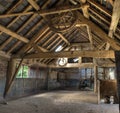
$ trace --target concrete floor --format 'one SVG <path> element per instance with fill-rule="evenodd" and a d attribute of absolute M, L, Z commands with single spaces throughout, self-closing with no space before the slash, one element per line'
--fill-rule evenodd
<path fill-rule="evenodd" d="M 28 97 L 8 102 L 8 105 L 0 105 L 0 113 L 119 113 L 118 110 L 118 105 L 103 104 L 97 105 L 97 97 L 93 92 L 87 91 L 81 91 L 83 92 L 77 91 L 56 91 L 54 92 L 44 93 Z"/>

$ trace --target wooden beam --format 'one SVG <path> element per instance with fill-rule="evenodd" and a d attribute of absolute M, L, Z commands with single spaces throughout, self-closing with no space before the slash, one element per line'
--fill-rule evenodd
<path fill-rule="evenodd" d="M 6 45 L 12 41 L 13 37 L 8 38 L 0 47 L 0 50 L 2 50 Z M 5 27 L 8 28 L 16 22 L 21 16 L 17 16 L 19 17 L 15 17 L 13 20 L 12 18 L 12 21 Z M 30 6 L 26 7 L 22 12 L 24 12 L 22 13 L 27 12 L 32 9 L 32 6 Z M 25 23 L 23 23 L 25 24 L 16 31 L 17 33 L 20 32 L 24 25 L 25 26 L 26 25 L 28 21 Z M 2 32 L 1 30 L 0 34 L 4 33 Z M 12 12 L 12 11 L 11 10 L 11 12 Z M 9 11 L 9 13 L 10 13 L 10 12 Z M 33 14 L 33 16 L 34 16 L 34 15 Z M 11 50 L 12 50 L 12 49 L 11 48 Z"/>
<path fill-rule="evenodd" d="M 108 32 L 111 34 L 110 32 L 113 31 L 114 33 L 116 29 L 120 18 L 120 0 L 115 0 L 113 8 L 112 19 L 110 27 L 110 31 Z"/>
<path fill-rule="evenodd" d="M 74 46 L 77 47 L 86 46 L 84 47 L 92 45 L 88 42 L 89 43 L 70 43 L 70 47 Z"/>
<path fill-rule="evenodd" d="M 1 51 L 0 52 L 0 58 L 8 60 L 10 60 L 11 56 L 10 54 L 6 54 L 5 52 Z"/>
<path fill-rule="evenodd" d="M 33 47 L 36 51 L 41 52 L 48 52 L 48 50 L 42 47 L 35 44 L 33 44 Z"/>
<path fill-rule="evenodd" d="M 120 44 L 116 41 L 113 39 L 112 39 L 109 37 L 108 36 L 105 32 L 92 22 L 84 17 L 83 16 L 82 14 L 78 13 L 78 16 L 80 20 L 82 23 L 82 24 L 86 24 L 90 27 L 92 32 L 94 33 L 99 37 L 103 39 L 103 40 L 108 42 L 109 44 L 110 42 L 111 47 L 116 50 L 120 50 Z M 82 25 L 77 24 L 76 27 L 80 27 Z"/>
<path fill-rule="evenodd" d="M 15 59 L 10 59 L 9 63 L 8 61 L 8 66 L 6 78 L 6 81 L 4 93 L 4 97 L 5 97 L 10 83 L 12 76 L 15 71 L 16 66 L 16 62 Z"/>
<path fill-rule="evenodd" d="M 5 27 L 1 25 L 0 26 L 0 30 L 5 33 L 12 36 L 13 37 L 23 42 L 28 43 L 30 41 L 28 39 L 22 36 L 21 36 L 14 32 Z"/>
<path fill-rule="evenodd" d="M 0 15 L 0 18 L 6 18 L 10 17 L 21 16 L 30 15 L 37 14 L 37 13 L 32 11 L 30 12 L 26 12 L 20 13 L 16 13 L 4 14 Z"/>
<path fill-rule="evenodd" d="M 26 51 L 27 50 L 31 47 L 33 43 L 37 43 L 35 42 L 39 40 L 39 38 L 40 38 L 49 30 L 48 26 L 45 26 L 42 30 L 41 29 L 37 35 L 36 33 L 36 36 L 31 39 L 30 42 L 23 47 L 22 48 L 18 53 L 19 54 L 24 54 Z"/>
<path fill-rule="evenodd" d="M 120 17 L 120 0 L 115 0 L 113 7 L 112 19 L 109 30 L 108 36 L 111 38 L 113 38 L 113 34 L 115 33 Z M 107 42 L 106 49 L 107 51 L 110 47 L 110 44 L 108 43 Z"/>
<path fill-rule="evenodd" d="M 18 29 L 17 32 L 18 34 L 22 29 L 23 31 L 23 28 L 29 24 L 38 14 L 35 14 L 33 15 L 29 18 L 27 22 L 25 22 L 23 26 Z M 42 20 L 42 19 L 30 29 L 29 32 L 28 31 L 25 35 L 25 37 L 31 33 L 31 31 L 35 31 L 34 30 L 37 26 L 41 24 Z M 4 42 L 0 47 L 1 50 L 14 38 L 10 37 L 6 42 L 5 40 L 5 44 Z M 14 49 L 22 42 L 20 41 L 19 41 L 6 52 L 9 53 L 12 51 L 14 50 L 12 49 Z M 45 2 L 41 8 L 42 9 L 44 9 L 46 6 L 47 5 L 50 3 L 50 0 L 46 1 L 48 2 Z M 22 12 L 26 12 L 30 10 L 32 8 L 29 6 Z M 15 22 L 19 17 L 19 15 L 16 19 L 15 17 Z M 8 27 L 12 24 L 10 24 L 6 27 Z M 36 1 L 37 1 L 38 0 L 36 0 Z M 13 22 L 12 21 L 12 23 L 13 23 Z"/>
<path fill-rule="evenodd" d="M 93 0 L 88 0 L 86 1 L 95 7 L 99 10 L 101 11 L 108 16 L 111 17 L 112 13 L 111 15 L 111 12 L 101 5 Z"/>
<path fill-rule="evenodd" d="M 54 68 L 93 68 L 94 66 L 94 64 L 92 63 L 68 63 L 64 66 L 54 65 L 48 65 L 49 67 Z"/>
<path fill-rule="evenodd" d="M 70 43 L 61 33 L 57 33 L 60 37 L 61 38 L 66 42 L 66 44 L 70 45 Z"/>
<path fill-rule="evenodd" d="M 78 10 L 82 8 L 80 5 L 78 6 L 66 6 L 59 9 L 54 8 L 54 9 L 45 10 L 35 11 L 28 12 L 18 13 L 4 14 L 0 15 L 0 18 L 3 18 L 17 16 L 22 16 L 27 15 L 38 14 L 42 16 L 44 16 L 54 14 L 61 13 L 65 12 Z M 84 6 L 83 5 L 83 7 L 84 7 Z"/>
<path fill-rule="evenodd" d="M 23 60 L 22 58 L 17 68 L 16 67 L 16 61 L 17 60 L 13 59 L 10 61 L 9 70 L 7 74 L 6 84 L 5 87 L 4 96 L 5 98 L 8 93 L 10 89 L 17 74 L 23 62 Z M 10 72 L 9 73 L 9 71 L 10 71 Z"/>
<path fill-rule="evenodd" d="M 95 51 L 71 51 L 57 52 L 47 52 L 43 53 L 29 54 L 24 57 L 25 59 L 38 58 L 45 58 L 43 59 L 50 58 L 61 58 L 65 57 L 69 58 L 80 57 L 86 57 L 101 58 L 114 58 L 114 51 L 110 50 L 112 51 L 101 51 L 103 50 L 99 51 L 97 50 Z M 19 54 L 18 56 L 12 58 L 20 58 Z"/>
<path fill-rule="evenodd" d="M 87 27 L 87 31 L 90 43 L 91 43 L 91 47 L 93 44 L 93 40 L 90 27 L 89 26 L 85 26 Z"/>
<path fill-rule="evenodd" d="M 89 10 L 88 10 L 90 6 L 88 5 L 84 5 L 86 6 L 82 7 L 82 9 L 84 17 L 88 18 L 89 20 Z"/>
<path fill-rule="evenodd" d="M 54 14 L 66 12 L 78 10 L 82 8 L 83 7 L 85 6 L 80 7 L 82 6 L 79 5 L 77 6 L 68 6 L 57 8 L 46 10 L 42 10 L 38 11 L 38 15 L 39 13 L 42 17 L 43 16 Z"/>
<path fill-rule="evenodd" d="M 38 11 L 39 9 L 40 11 L 40 8 L 38 4 L 33 0 L 27 0 L 32 6 L 34 9 Z"/>

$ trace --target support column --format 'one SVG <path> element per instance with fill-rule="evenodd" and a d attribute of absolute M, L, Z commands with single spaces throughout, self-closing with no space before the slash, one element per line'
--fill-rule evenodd
<path fill-rule="evenodd" d="M 94 66 L 94 93 L 97 93 L 97 66 Z"/>
<path fill-rule="evenodd" d="M 116 67 L 116 71 L 117 75 L 116 73 L 117 77 L 116 75 L 117 81 L 117 91 L 119 102 L 119 113 L 120 111 L 120 51 L 115 51 L 115 55 Z"/>
<path fill-rule="evenodd" d="M 98 86 L 97 84 L 98 96 L 98 105 L 100 102 L 100 81 L 98 80 L 97 82 Z"/>

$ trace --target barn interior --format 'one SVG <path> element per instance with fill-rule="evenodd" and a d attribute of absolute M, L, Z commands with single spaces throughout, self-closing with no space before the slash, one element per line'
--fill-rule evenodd
<path fill-rule="evenodd" d="M 0 0 L 0 112 L 3 113 L 52 113 L 115 113 L 119 113 L 120 109 L 120 100 L 119 102 L 120 94 L 120 47 L 120 0 Z"/>

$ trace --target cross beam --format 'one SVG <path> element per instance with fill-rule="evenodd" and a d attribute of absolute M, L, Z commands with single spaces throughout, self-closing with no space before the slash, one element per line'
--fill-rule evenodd
<path fill-rule="evenodd" d="M 33 14 L 41 14 L 39 15 L 44 16 L 54 14 L 61 13 L 65 12 L 78 10 L 82 8 L 83 7 L 85 6 L 81 6 L 79 5 L 77 6 L 69 6 L 58 8 L 60 9 L 57 8 L 46 10 L 34 11 L 18 13 L 4 14 L 0 15 L 0 18 L 12 17 L 17 16 L 32 15 Z"/>
<path fill-rule="evenodd" d="M 106 50 L 102 51 L 94 50 L 96 51 L 71 51 L 57 52 L 45 52 L 39 53 L 29 54 L 24 57 L 24 59 L 40 58 L 42 58 L 46 59 L 47 57 L 47 59 L 52 58 L 62 58 L 67 57 L 67 58 L 82 57 L 86 57 L 101 58 L 114 58 L 114 51 L 110 50 L 112 51 L 108 50 L 110 51 L 104 51 Z M 19 56 L 15 56 L 12 58 L 21 58 L 21 56 L 17 55 Z"/>

